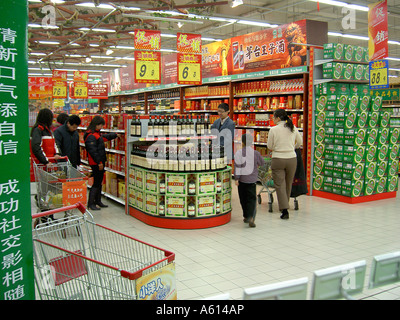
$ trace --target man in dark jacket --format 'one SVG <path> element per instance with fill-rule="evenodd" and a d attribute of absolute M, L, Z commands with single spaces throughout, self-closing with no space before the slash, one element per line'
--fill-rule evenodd
<path fill-rule="evenodd" d="M 61 156 L 67 156 L 72 166 L 75 168 L 81 163 L 80 155 L 79 136 L 77 129 L 81 122 L 80 117 L 76 115 L 72 115 L 66 120 L 65 124 L 57 128 L 54 132 L 54 136 L 56 143 L 58 147 L 61 151 Z"/>

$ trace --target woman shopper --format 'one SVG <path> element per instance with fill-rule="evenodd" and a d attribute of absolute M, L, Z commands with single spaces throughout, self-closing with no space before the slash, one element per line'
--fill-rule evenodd
<path fill-rule="evenodd" d="M 100 131 L 105 124 L 105 120 L 100 116 L 94 116 L 84 135 L 85 145 L 88 155 L 89 164 L 92 170 L 92 174 L 94 181 L 89 193 L 88 208 L 92 210 L 101 210 L 96 205 L 103 207 L 109 207 L 101 202 L 101 196 L 102 184 L 106 159 L 106 154 L 104 142 L 105 141 L 113 140 L 119 136 L 115 133 L 102 134 Z"/>
<path fill-rule="evenodd" d="M 277 109 L 274 113 L 273 120 L 276 125 L 271 128 L 269 132 L 267 144 L 268 149 L 272 152 L 272 160 L 271 164 L 272 174 L 279 205 L 279 209 L 282 213 L 280 217 L 282 219 L 289 219 L 289 202 L 292 185 L 297 165 L 297 159 L 295 149 L 300 147 L 302 143 L 302 137 L 290 118 L 288 116 L 285 110 L 281 109 Z"/>

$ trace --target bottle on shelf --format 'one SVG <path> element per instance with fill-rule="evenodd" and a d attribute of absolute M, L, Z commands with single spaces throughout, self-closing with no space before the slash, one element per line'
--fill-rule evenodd
<path fill-rule="evenodd" d="M 190 198 L 190 201 L 188 205 L 188 209 L 187 213 L 188 217 L 195 217 L 196 213 L 195 210 L 195 206 L 194 199 L 192 198 Z"/>
<path fill-rule="evenodd" d="M 148 128 L 148 136 L 151 137 L 152 137 L 154 132 L 154 128 L 153 117 L 151 116 L 149 117 Z"/>
<path fill-rule="evenodd" d="M 162 196 L 159 203 L 158 214 L 160 216 L 165 216 L 165 198 L 163 197 Z"/>
<path fill-rule="evenodd" d="M 140 116 L 137 116 L 136 119 L 136 136 L 140 137 L 142 134 L 142 127 L 141 123 Z"/>
<path fill-rule="evenodd" d="M 191 195 L 195 195 L 196 193 L 196 185 L 195 178 L 194 176 L 190 176 L 188 184 L 188 194 Z"/>

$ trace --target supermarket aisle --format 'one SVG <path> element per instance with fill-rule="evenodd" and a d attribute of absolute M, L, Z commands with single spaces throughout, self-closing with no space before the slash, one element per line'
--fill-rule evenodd
<path fill-rule="evenodd" d="M 142 240 L 172 251 L 176 254 L 176 271 L 178 299 L 199 299 L 228 291 L 233 299 L 241 299 L 243 288 L 293 279 L 306 276 L 311 280 L 313 271 L 319 269 L 365 259 L 368 266 L 367 273 L 368 277 L 372 257 L 376 255 L 400 250 L 400 213 L 398 209 L 399 198 L 354 205 L 349 205 L 314 197 L 299 197 L 300 211 L 291 210 L 290 221 L 280 220 L 276 205 L 273 213 L 268 213 L 267 204 L 267 195 L 263 193 L 263 203 L 259 205 L 256 221 L 257 228 L 250 228 L 243 222 L 236 188 L 233 190 L 233 210 L 231 222 L 223 226 L 199 230 L 171 230 L 152 227 L 124 214 L 124 207 L 109 201 L 110 207 L 94 214 L 97 222 Z M 368 298 L 371 299 L 400 299 L 400 287 Z M 362 297 L 369 296 L 383 290 L 364 290 Z"/>
<path fill-rule="evenodd" d="M 267 195 L 263 193 L 263 203 L 259 205 L 256 221 L 257 228 L 250 228 L 243 223 L 236 188 L 233 188 L 233 210 L 231 223 L 219 227 L 197 230 L 173 230 L 151 227 L 132 217 L 125 215 L 123 206 L 107 201 L 110 207 L 94 213 L 96 222 L 176 253 L 176 272 L 178 299 L 199 299 L 221 293 L 229 292 L 232 299 L 241 299 L 243 288 L 273 283 L 307 276 L 311 282 L 313 271 L 324 268 L 365 259 L 367 263 L 367 277 L 368 279 L 372 256 L 400 250 L 400 214 L 398 208 L 399 198 L 354 205 L 349 205 L 314 197 L 303 196 L 299 198 L 300 211 L 290 210 L 290 220 L 281 220 L 275 204 L 273 213 L 267 213 Z M 358 298 L 369 296 L 368 299 L 400 299 L 400 286 L 389 286 L 378 290 L 366 290 Z M 372 295 L 387 289 L 391 289 L 376 295 Z"/>

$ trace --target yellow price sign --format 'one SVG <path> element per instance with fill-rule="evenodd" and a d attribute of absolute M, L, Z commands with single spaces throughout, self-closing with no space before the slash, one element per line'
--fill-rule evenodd
<path fill-rule="evenodd" d="M 66 98 L 67 96 L 67 87 L 65 86 L 54 86 L 53 89 L 53 97 L 58 98 Z"/>
<path fill-rule="evenodd" d="M 136 67 L 135 76 L 136 82 L 149 83 L 160 83 L 161 79 L 160 78 L 160 62 L 158 61 L 148 61 L 136 60 L 135 63 L 136 63 Z"/>
<path fill-rule="evenodd" d="M 198 63 L 192 64 L 194 63 L 179 63 L 178 78 L 179 82 L 189 82 L 191 83 L 196 82 L 196 83 L 201 81 L 201 65 Z"/>
<path fill-rule="evenodd" d="M 87 87 L 81 86 L 77 87 L 74 87 L 74 97 L 77 99 L 84 99 L 88 97 L 88 92 Z"/>
<path fill-rule="evenodd" d="M 389 87 L 388 66 L 387 60 L 380 60 L 376 61 L 371 61 L 370 64 L 369 69 L 370 75 L 370 79 L 369 86 L 370 84 L 370 89 L 382 89 L 387 88 Z"/>

